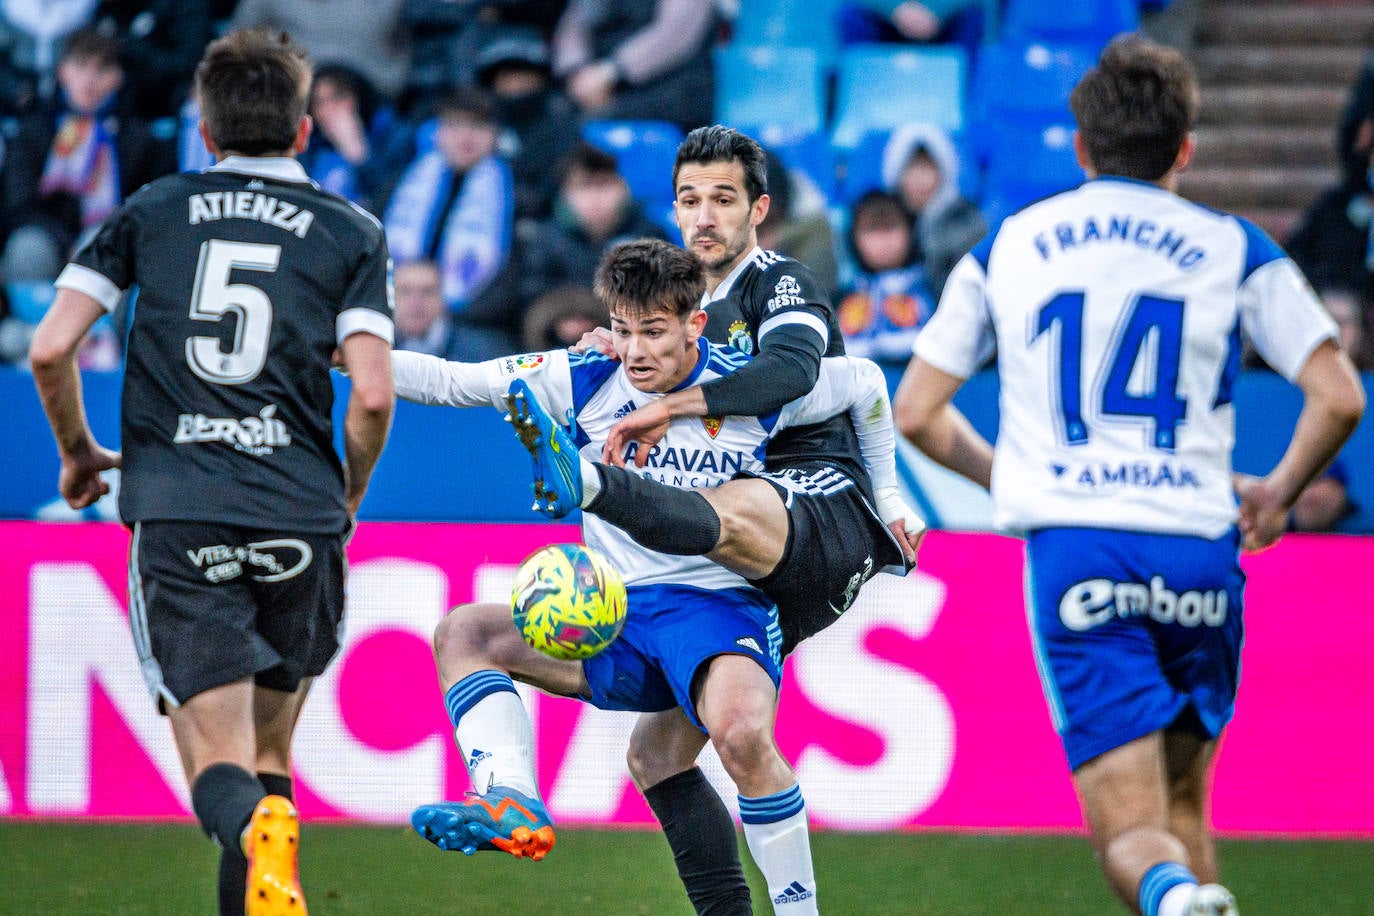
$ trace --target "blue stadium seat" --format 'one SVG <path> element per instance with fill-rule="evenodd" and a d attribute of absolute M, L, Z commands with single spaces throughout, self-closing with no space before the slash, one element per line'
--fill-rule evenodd
<path fill-rule="evenodd" d="M 1072 143 L 1073 124 L 1055 124 L 1041 127 L 1010 126 L 998 131 L 985 176 L 982 209 L 990 224 L 994 225 L 1015 211 L 1046 196 L 1075 187 L 1085 179 L 1077 162 Z"/>
<path fill-rule="evenodd" d="M 800 171 L 807 175 L 829 202 L 836 199 L 838 177 L 835 153 L 830 144 L 829 138 L 823 131 L 797 132 L 768 127 L 755 129 L 742 125 L 741 130 L 758 140 L 763 146 L 778 157 L 789 170 Z"/>
<path fill-rule="evenodd" d="M 891 129 L 899 124 L 915 121 L 933 122 L 953 133 L 963 128 L 967 54 L 961 47 L 914 47 L 901 45 L 882 44 L 878 45 L 854 45 L 844 49 L 839 60 L 835 120 L 832 129 L 832 142 L 841 149 L 852 149 L 867 133 Z"/>
<path fill-rule="evenodd" d="M 1077 81 L 1096 63 L 1097 50 L 1088 46 L 1040 42 L 1002 42 L 986 46 L 980 51 L 971 81 L 968 113 L 971 121 L 991 125 L 1008 118 L 1031 123 L 1061 122 L 1068 117 L 1068 98 Z"/>
<path fill-rule="evenodd" d="M 1134 32 L 1140 27 L 1138 0 L 1006 0 L 1001 25 L 1001 34 L 1004 40 L 1034 41 L 1039 40 L 1095 45 L 1099 47 L 1121 32 Z"/>
<path fill-rule="evenodd" d="M 671 178 L 677 148 L 685 136 L 679 127 L 667 122 L 644 120 L 593 120 L 583 124 L 582 135 L 586 141 L 616 157 L 620 173 L 624 176 L 633 196 L 651 211 L 665 203 L 670 203 L 674 196 Z"/>
<path fill-rule="evenodd" d="M 8 301 L 10 315 L 29 324 L 39 324 L 55 297 L 55 288 L 51 280 L 34 280 L 32 281 L 11 281 L 4 284 L 5 294 Z"/>
<path fill-rule="evenodd" d="M 809 48 L 815 51 L 822 68 L 828 69 L 834 62 L 838 49 L 837 19 L 842 0 L 746 0 L 739 4 L 739 12 L 734 21 L 730 44 L 742 47 L 772 46 Z"/>
<path fill-rule="evenodd" d="M 800 47 L 731 45 L 715 50 L 716 93 L 715 109 L 717 122 L 754 132 L 769 128 L 782 130 L 791 135 L 819 132 L 824 127 L 826 81 L 817 52 L 812 48 Z"/>

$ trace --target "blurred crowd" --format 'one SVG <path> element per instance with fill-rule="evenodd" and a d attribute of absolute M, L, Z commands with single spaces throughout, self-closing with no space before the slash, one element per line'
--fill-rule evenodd
<path fill-rule="evenodd" d="M 131 192 L 161 174 L 209 165 L 189 91 L 193 69 L 208 39 L 235 27 L 264 26 L 288 31 L 309 49 L 317 66 L 310 107 L 316 129 L 302 162 L 314 180 L 379 216 L 396 262 L 397 346 L 468 361 L 569 344 L 603 320 L 589 284 L 602 250 L 618 241 L 643 235 L 677 239 L 669 177 L 674 146 L 685 130 L 720 119 L 715 53 L 728 42 L 743 0 L 0 0 L 0 363 L 23 364 L 30 334 L 52 296 L 52 282 L 75 247 Z M 759 233 L 763 245 L 805 261 L 832 292 L 850 351 L 894 364 L 907 360 L 915 334 L 936 307 L 948 271 L 999 215 L 973 196 L 969 156 L 942 126 L 908 122 L 883 133 L 865 180 L 838 185 L 769 151 L 770 212 Z M 1374 297 L 1374 59 L 1372 54 L 1354 86 L 1336 135 L 1342 178 L 1314 202 L 1285 244 L 1341 324 L 1348 353 L 1362 371 L 1373 367 L 1368 330 Z M 1006 11 L 1005 0 L 830 0 L 838 43 L 949 43 L 974 52 Z M 87 369 L 119 368 L 121 313 L 98 323 L 80 356 Z M 635 161 L 616 124 L 656 125 L 657 156 Z M 1171 4 L 1148 0 L 1138 6 L 1147 18 Z"/>

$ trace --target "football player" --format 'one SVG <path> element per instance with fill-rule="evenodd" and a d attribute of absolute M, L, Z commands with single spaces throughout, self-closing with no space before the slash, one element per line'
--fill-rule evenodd
<path fill-rule="evenodd" d="M 772 740 L 783 642 L 772 599 L 725 567 L 702 557 L 657 554 L 605 520 L 589 514 L 584 517 L 584 538 L 622 572 L 629 588 L 630 613 L 623 634 L 606 652 L 581 663 L 549 658 L 528 647 L 512 626 L 507 605 L 475 605 L 456 609 L 436 629 L 435 650 L 448 706 L 478 797 L 470 802 L 427 805 L 414 814 L 417 830 L 444 848 L 495 848 L 540 859 L 553 843 L 553 828 L 536 792 L 528 718 L 512 684 L 512 676 L 560 695 L 580 697 L 602 708 L 662 712 L 673 710 L 713 744 L 739 790 L 746 837 L 782 911 L 815 912 L 815 890 L 804 803 L 795 775 Z M 538 463 L 537 501 L 557 498 L 545 486 L 566 493 L 579 449 L 597 457 L 617 417 L 656 402 L 682 386 L 730 376 L 748 364 L 749 357 L 708 343 L 702 335 L 708 319 L 699 304 L 706 277 L 699 259 L 666 241 L 640 240 L 612 248 L 598 270 L 595 291 L 609 307 L 617 358 L 555 350 L 469 365 L 411 353 L 394 352 L 397 392 L 407 399 L 454 406 L 508 403 L 518 431 Z M 896 483 L 885 381 L 879 367 L 865 360 L 827 359 L 810 394 L 762 417 L 685 418 L 672 423 L 643 470 L 671 488 L 716 486 L 741 472 L 761 472 L 763 447 L 779 435 L 848 409 L 853 416 L 881 484 Z M 575 433 L 565 432 L 550 416 L 572 416 Z"/>
<path fill-rule="evenodd" d="M 1364 390 L 1336 341 L 1336 328 L 1291 261 L 1263 232 L 1245 220 L 1190 203 L 1177 195 L 1179 176 L 1193 158 L 1198 89 L 1189 65 L 1178 51 L 1129 36 L 1112 42 L 1071 94 L 1077 157 L 1089 180 L 1011 216 L 956 266 L 935 315 L 918 337 L 896 404 L 901 429 L 931 458 L 992 490 L 997 525 L 1027 537 L 1028 601 L 1038 667 L 1102 869 L 1121 900 L 1145 916 L 1235 914 L 1234 896 L 1217 882 L 1216 852 L 1206 824 L 1210 761 L 1236 698 L 1243 628 L 1240 548 L 1262 549 L 1278 539 L 1297 495 L 1334 457 L 1363 412 Z M 1269 365 L 1302 388 L 1305 403 L 1285 454 L 1267 477 L 1233 480 L 1229 459 L 1234 438 L 1231 390 L 1239 367 L 1242 331 Z M 996 454 L 950 403 L 953 393 L 995 350 L 1002 395 Z"/>
<path fill-rule="evenodd" d="M 297 827 L 290 772 L 290 740 L 309 686 L 336 653 L 343 600 L 345 542 L 389 429 L 393 400 L 389 354 L 393 331 L 387 243 L 375 218 L 315 185 L 294 157 L 305 149 L 312 125 L 306 111 L 312 67 L 304 51 L 282 33 L 236 31 L 210 44 L 195 73 L 203 137 L 217 164 L 203 172 L 166 176 L 142 188 L 114 212 L 59 276 L 57 298 L 36 332 L 29 358 L 61 455 L 60 491 L 71 506 L 84 508 L 109 490 L 99 472 L 122 466 L 119 513 L 133 533 L 129 559 L 130 617 L 141 666 L 158 708 L 168 716 L 201 827 L 221 846 L 220 913 L 305 912 L 296 869 Z M 129 328 L 121 423 L 122 457 L 95 442 L 83 411 L 75 351 L 87 330 L 134 286 L 140 290 Z M 331 356 L 337 345 L 353 379 L 344 426 L 344 465 L 333 448 Z"/>
<path fill-rule="evenodd" d="M 769 443 L 764 470 L 705 490 L 673 490 L 621 466 L 628 460 L 642 469 L 667 425 L 676 419 L 766 414 L 807 392 L 817 379 L 822 357 L 845 351 L 832 302 L 803 263 L 758 247 L 757 228 L 768 212 L 765 157 L 757 141 L 731 128 L 717 125 L 693 130 L 678 148 L 673 174 L 675 216 L 686 248 L 704 262 L 708 284 L 701 304 L 708 317 L 705 334 L 712 342 L 757 357 L 728 377 L 692 385 L 627 414 L 609 434 L 600 465 L 583 460 L 571 488 L 544 509 L 555 517 L 580 507 L 626 530 L 643 545 L 667 554 L 708 557 L 751 581 L 777 602 L 786 652 L 832 623 L 852 604 L 862 584 L 882 569 L 903 574 L 910 569 L 925 525 L 901 500 L 896 486 L 877 486 L 867 477 L 849 418 L 841 416 L 784 433 Z M 698 912 L 749 913 L 748 888 L 739 865 L 733 820 L 695 762 L 705 740 L 677 710 L 640 718 L 628 752 L 633 775 L 665 831 L 687 892 Z"/>

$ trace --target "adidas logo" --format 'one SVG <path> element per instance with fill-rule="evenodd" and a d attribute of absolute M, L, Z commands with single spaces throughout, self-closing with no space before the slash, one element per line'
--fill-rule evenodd
<path fill-rule="evenodd" d="M 750 650 L 759 654 L 763 654 L 762 649 L 758 642 L 752 637 L 741 637 L 736 640 L 736 645 Z"/>
<path fill-rule="evenodd" d="M 628 401 L 617 409 L 612 415 L 612 419 L 619 419 L 627 415 L 635 410 L 637 405 L 632 401 Z"/>
<path fill-rule="evenodd" d="M 774 905 L 782 905 L 792 903 L 798 903 L 813 897 L 815 893 L 797 881 L 793 881 L 783 891 L 773 898 Z"/>
<path fill-rule="evenodd" d="M 492 757 L 491 753 L 478 749 L 474 749 L 468 759 L 468 766 L 471 767 L 476 765 L 482 761 Z"/>

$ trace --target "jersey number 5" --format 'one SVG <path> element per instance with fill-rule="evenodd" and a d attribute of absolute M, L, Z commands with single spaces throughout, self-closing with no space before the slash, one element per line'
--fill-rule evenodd
<path fill-rule="evenodd" d="M 1187 402 L 1177 394 L 1184 308 L 1184 301 L 1141 294 L 1131 303 L 1129 314 L 1093 377 L 1102 379 L 1098 400 L 1102 416 L 1137 418 L 1149 422 L 1151 445 L 1166 452 L 1174 450 L 1177 426 L 1186 418 Z M 1058 430 L 1060 441 L 1070 446 L 1089 442 L 1089 432 L 1083 416 L 1083 318 L 1085 294 L 1082 290 L 1057 293 L 1037 313 L 1030 341 L 1057 327 L 1058 353 L 1051 356 L 1051 373 L 1057 368 L 1057 384 Z M 1144 366 L 1145 375 L 1135 394 L 1129 388 L 1140 360 L 1151 354 L 1153 365 Z"/>
<path fill-rule="evenodd" d="M 237 320 L 232 348 L 225 352 L 220 337 L 196 336 L 186 340 L 186 358 L 192 372 L 210 383 L 233 385 L 249 382 L 259 374 L 265 364 L 273 314 L 271 299 L 255 285 L 228 282 L 234 269 L 274 272 L 280 262 L 281 246 L 275 245 L 211 239 L 201 245 L 189 316 L 195 320 L 218 322 L 228 313 L 235 313 Z"/>

